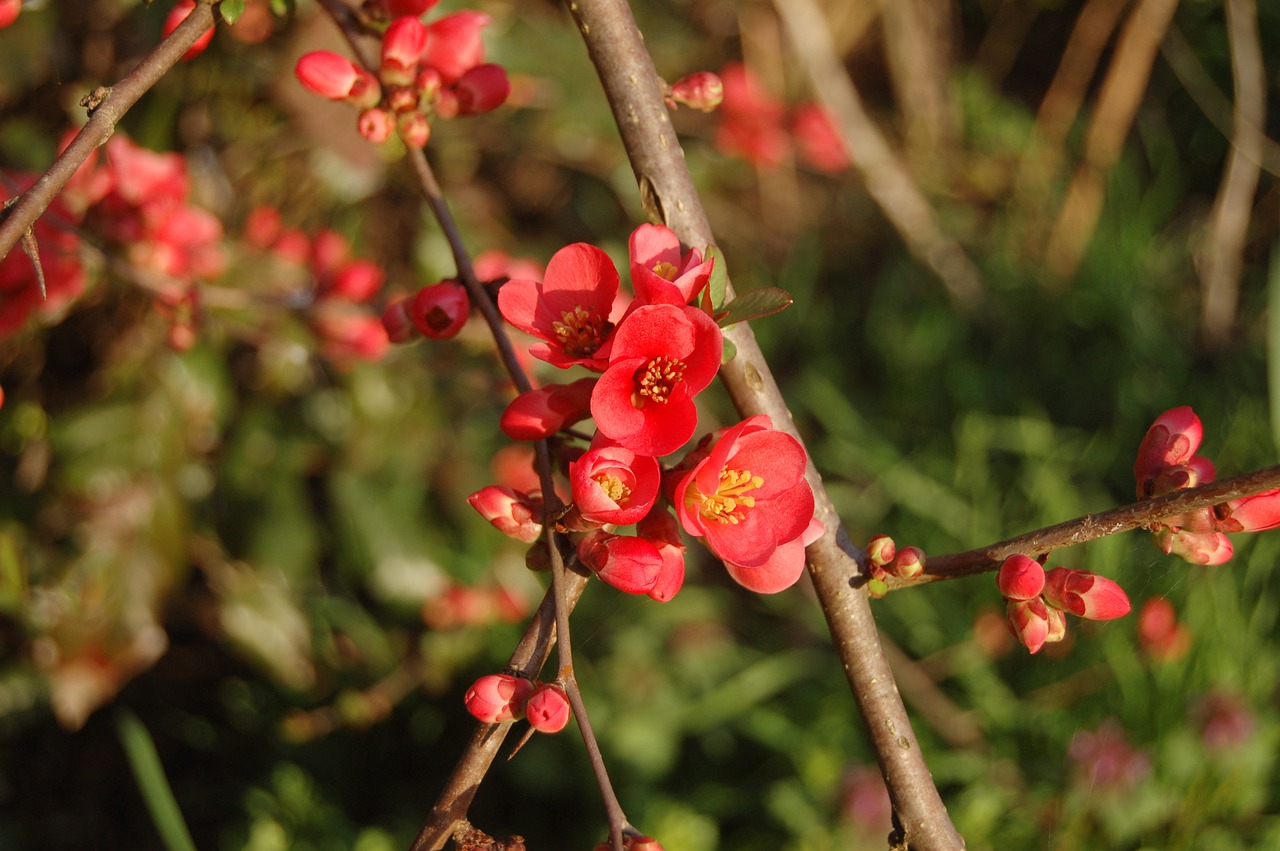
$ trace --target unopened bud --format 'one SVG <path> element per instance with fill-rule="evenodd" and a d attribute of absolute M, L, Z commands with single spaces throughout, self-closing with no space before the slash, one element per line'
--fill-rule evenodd
<path fill-rule="evenodd" d="M 997 575 L 997 583 L 1002 596 L 1011 600 L 1030 600 L 1039 596 L 1044 588 L 1045 580 L 1045 572 L 1040 563 L 1028 556 L 1019 554 L 1011 556 L 1004 561 Z"/>
<path fill-rule="evenodd" d="M 461 115 L 470 115 L 488 112 L 503 104 L 507 100 L 511 89 L 509 80 L 505 71 L 500 65 L 488 63 L 476 66 L 465 72 L 453 87 L 457 100 L 457 112 Z"/>
<path fill-rule="evenodd" d="M 470 495 L 468 501 L 482 516 L 503 533 L 527 543 L 532 543 L 541 535 L 542 525 L 538 518 L 540 505 L 527 495 L 506 486 L 489 485 Z"/>
<path fill-rule="evenodd" d="M 420 335 L 410 316 L 409 305 L 411 300 L 407 297 L 400 297 L 388 304 L 382 316 L 383 325 L 387 332 L 389 340 L 393 343 L 406 343 L 416 339 Z"/>
<path fill-rule="evenodd" d="M 566 693 L 556 684 L 542 683 L 535 687 L 525 703 L 526 717 L 533 728 L 544 733 L 557 733 L 566 726 L 571 716 L 571 710 Z"/>
<path fill-rule="evenodd" d="M 380 144 L 388 140 L 395 129 L 396 125 L 395 116 L 389 111 L 385 109 L 374 107 L 362 111 L 358 117 L 357 128 L 360 135 L 370 142 L 376 144 Z"/>
<path fill-rule="evenodd" d="M 456 336 L 466 322 L 470 311 L 470 302 L 466 288 L 456 281 L 446 280 L 433 285 L 423 287 L 414 298 L 410 310 L 413 321 L 423 335 L 432 339 L 447 339 Z"/>
<path fill-rule="evenodd" d="M 467 710 L 478 720 L 488 723 L 502 723 L 522 717 L 525 711 L 525 702 L 533 689 L 533 683 L 527 679 L 507 674 L 493 674 L 480 677 L 466 693 L 464 700 Z"/>
<path fill-rule="evenodd" d="M 1044 593 L 1045 600 L 1054 607 L 1068 611 L 1078 616 L 1095 620 L 1107 620 L 1123 616 L 1130 611 L 1130 603 L 1123 589 L 1115 582 L 1105 577 L 1083 570 L 1074 570 L 1058 567 L 1047 572 Z"/>
<path fill-rule="evenodd" d="M 677 103 L 705 112 L 713 111 L 722 103 L 724 94 L 724 86 L 719 76 L 711 72 L 701 71 L 682 78 L 672 85 L 670 97 Z"/>
<path fill-rule="evenodd" d="M 893 539 L 887 535 L 877 534 L 871 538 L 867 545 L 868 556 L 873 564 L 882 567 L 890 563 L 896 555 L 896 545 Z"/>
<path fill-rule="evenodd" d="M 426 115 L 416 110 L 401 113 L 397 119 L 397 131 L 404 144 L 410 148 L 421 149 L 425 147 L 430 137 L 431 128 Z"/>
<path fill-rule="evenodd" d="M 922 574 L 925 568 L 925 555 L 921 548 L 910 546 L 897 551 L 891 563 L 886 566 L 887 573 L 903 579 L 912 579 Z"/>

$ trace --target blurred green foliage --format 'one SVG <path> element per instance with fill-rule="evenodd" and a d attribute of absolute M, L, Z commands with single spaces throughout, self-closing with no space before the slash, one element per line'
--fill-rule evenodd
<path fill-rule="evenodd" d="M 105 273 L 65 321 L 1 341 L 0 496 L 0 847 L 16 849 L 163 848 L 111 711 L 96 702 L 116 702 L 149 736 L 198 848 L 378 850 L 407 847 L 471 729 L 460 698 L 472 678 L 501 666 L 521 627 L 503 622 L 444 630 L 426 625 L 421 607 L 452 585 L 501 584 L 532 603 L 542 592 L 518 551 L 468 508 L 465 496 L 493 479 L 497 416 L 511 394 L 479 326 L 454 342 L 394 348 L 383 362 L 338 370 L 318 359 L 308 330 L 285 315 L 269 338 L 248 339 L 249 319 L 231 310 L 211 321 L 194 351 L 173 354 L 146 296 Z M 756 329 L 853 538 L 885 532 L 934 554 L 967 548 L 1132 500 L 1131 457 L 1148 423 L 1165 408 L 1190 403 L 1206 421 L 1205 450 L 1224 475 L 1273 463 L 1266 282 L 1277 200 L 1274 175 L 1264 175 L 1246 258 L 1237 331 L 1223 347 L 1202 344 L 1194 253 L 1229 145 L 1159 59 L 1080 268 L 1065 281 L 1047 276 L 1039 246 L 1058 213 L 1071 168 L 1050 169 L 1029 195 L 1019 182 L 1038 154 L 1035 113 L 1082 3 L 963 3 L 954 4 L 956 143 L 914 168 L 943 222 L 981 267 L 988 293 L 980 311 L 959 310 L 906 250 L 857 180 L 790 167 L 762 174 L 714 149 L 715 116 L 674 115 L 739 291 L 778 285 L 796 304 Z M 896 646 L 918 737 L 969 848 L 1232 849 L 1280 847 L 1277 595 L 1271 589 L 1280 536 L 1239 537 L 1233 562 L 1207 570 L 1164 557 L 1138 532 L 1055 554 L 1052 561 L 1102 572 L 1122 582 L 1134 601 L 1168 597 L 1193 640 L 1185 657 L 1158 663 L 1138 646 L 1134 616 L 1102 626 L 1072 622 L 1069 642 L 1030 658 L 1002 632 L 995 583 L 982 577 L 893 594 L 874 605 L 886 640 Z M 874 759 L 808 588 L 760 599 L 735 587 L 694 547 L 687 587 L 666 606 L 593 584 L 573 618 L 578 675 L 627 814 L 672 851 L 880 848 L 886 826 L 852 819 L 850 779 Z M 393 151 L 372 152 L 336 116 L 320 133 L 291 77 L 289 57 L 336 39 L 312 4 L 263 44 L 246 46 L 220 32 L 208 54 L 173 71 L 121 124 L 139 143 L 187 153 L 200 199 L 235 230 L 253 204 L 273 204 L 295 225 L 335 227 L 388 269 L 393 293 L 453 274 L 451 257 Z M 620 258 L 640 212 L 633 179 L 583 48 L 556 5 L 483 0 L 490 57 L 516 76 L 519 107 L 436 127 L 429 150 L 471 246 L 545 260 L 561 244 L 588 239 Z M 164 10 L 118 0 L 33 7 L 0 36 L 0 165 L 29 171 L 46 165 L 82 91 L 114 78 L 158 36 Z M 571 733 L 535 739 L 487 778 L 471 817 L 491 834 L 521 833 L 533 848 L 589 848 L 607 829 L 579 742 Z M 767 3 L 675 0 L 635 4 L 660 72 L 669 78 L 758 53 L 773 38 Z M 1174 23 L 1221 92 L 1231 88 L 1221 3 L 1183 3 Z M 1125 783 L 1095 783 L 1068 753 L 1109 718 L 1121 725 L 1135 771 Z M 851 46 L 849 65 L 885 127 L 897 121 L 880 34 Z M 1006 6 L 1027 22 L 1013 65 L 1003 75 L 982 60 Z M 1280 43 L 1280 7 L 1258 4 L 1264 54 Z M 1240 735 L 1207 745 L 1204 731 L 1227 707 Z M 793 101 L 805 95 L 803 79 L 792 73 L 765 81 Z M 1088 109 L 1060 153 L 1077 163 Z M 724 398 L 707 399 L 707 423 L 733 419 Z M 244 262 L 233 271 L 246 282 L 268 273 Z"/>

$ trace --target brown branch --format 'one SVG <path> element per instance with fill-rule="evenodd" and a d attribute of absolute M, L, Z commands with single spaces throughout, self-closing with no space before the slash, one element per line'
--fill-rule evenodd
<path fill-rule="evenodd" d="M 980 300 L 984 287 L 980 274 L 960 244 L 942 229 L 932 207 L 866 110 L 850 76 L 843 70 L 824 17 L 814 0 L 775 0 L 774 5 L 786 27 L 794 54 L 806 71 L 816 94 L 833 115 L 853 165 L 863 179 L 868 192 L 897 231 L 912 255 L 936 274 L 957 306 L 972 308 Z"/>
<path fill-rule="evenodd" d="M 811 461 L 807 474 L 814 491 L 817 517 L 827 528 L 822 538 L 808 549 L 809 570 L 857 705 L 867 726 L 906 842 L 919 851 L 962 848 L 964 843 L 952 825 L 923 758 L 881 647 L 865 590 L 851 586 L 851 580 L 860 575 L 865 554 L 851 544 Z M 703 247 L 715 241 L 664 104 L 661 83 L 625 0 L 568 0 L 567 4 L 600 77 L 639 185 L 641 200 L 648 215 L 672 228 L 687 245 Z M 724 336 L 736 346 L 737 355 L 721 369 L 721 378 L 741 415 L 769 414 L 775 426 L 799 438 L 789 411 L 747 322 L 727 328 Z"/>
<path fill-rule="evenodd" d="M 1234 127 L 1231 138 L 1232 146 L 1213 209 L 1210 226 L 1199 259 L 1199 269 L 1203 287 L 1202 314 L 1204 337 L 1211 347 L 1220 347 L 1227 343 L 1235 321 L 1244 250 L 1261 169 L 1263 135 L 1260 129 L 1266 121 L 1266 75 L 1259 38 L 1255 0 L 1226 0 L 1226 16 L 1235 94 Z"/>
<path fill-rule="evenodd" d="M 993 544 L 964 552 L 927 558 L 925 573 L 913 580 L 887 579 L 890 589 L 927 582 L 975 575 L 996 570 L 1005 559 L 1016 553 L 1036 557 L 1059 549 L 1137 528 L 1148 527 L 1166 518 L 1217 505 L 1232 500 L 1280 489 L 1280 465 L 1124 506 L 1096 514 L 1090 514 Z"/>
<path fill-rule="evenodd" d="M 200 0 L 196 7 L 178 27 L 141 61 L 133 71 L 106 91 L 100 103 L 90 109 L 90 119 L 52 164 L 5 214 L 0 221 L 0 258 L 4 257 L 37 220 L 88 157 L 114 133 L 115 125 L 124 115 L 183 55 L 214 23 L 214 6 L 221 0 Z"/>

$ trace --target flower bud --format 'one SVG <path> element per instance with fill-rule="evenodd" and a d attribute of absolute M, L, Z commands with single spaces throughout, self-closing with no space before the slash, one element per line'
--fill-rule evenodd
<path fill-rule="evenodd" d="M 1045 573 L 1040 563 L 1026 555 L 1013 555 L 1006 559 L 1002 565 L 997 576 L 997 583 L 1003 597 L 1012 600 L 1032 600 L 1040 595 L 1045 583 Z"/>
<path fill-rule="evenodd" d="M 1264 531 L 1280 527 L 1280 490 L 1275 490 L 1230 501 L 1220 508 L 1219 530 L 1225 532 L 1253 532 Z"/>
<path fill-rule="evenodd" d="M 523 393 L 510 403 L 501 416 L 499 425 L 503 433 L 514 440 L 540 440 L 551 436 L 565 428 L 589 417 L 591 394 L 597 379 L 589 376 L 567 385 L 552 384 Z"/>
<path fill-rule="evenodd" d="M 488 112 L 503 104 L 507 100 L 511 89 L 509 80 L 503 67 L 496 64 L 483 64 L 467 70 L 453 87 L 457 100 L 457 111 L 459 115 L 472 115 Z"/>
<path fill-rule="evenodd" d="M 420 99 L 417 90 L 409 86 L 388 86 L 385 95 L 385 104 L 392 111 L 398 114 L 414 111 L 418 108 Z"/>
<path fill-rule="evenodd" d="M 638 536 L 654 544 L 662 560 L 662 565 L 652 587 L 648 592 L 649 597 L 659 602 L 666 602 L 672 599 L 682 587 L 685 575 L 685 547 L 680 538 L 678 521 L 669 511 L 655 510 L 650 512 L 635 526 Z"/>
<path fill-rule="evenodd" d="M 887 573 L 903 579 L 912 579 L 922 574 L 925 568 L 925 554 L 919 547 L 909 546 L 897 551 L 892 561 L 886 568 Z"/>
<path fill-rule="evenodd" d="M 533 690 L 533 683 L 527 679 L 507 674 L 491 674 L 479 678 L 466 693 L 464 700 L 467 710 L 477 719 L 486 723 L 502 723 L 522 717 L 525 711 L 525 701 Z"/>
<path fill-rule="evenodd" d="M 389 340 L 393 343 L 406 343 L 418 338 L 419 333 L 410 316 L 409 305 L 410 301 L 409 297 L 399 297 L 388 304 L 382 316 L 383 325 L 387 332 Z"/>
<path fill-rule="evenodd" d="M 1107 620 L 1123 616 L 1130 611 L 1130 603 L 1123 589 L 1115 582 L 1105 577 L 1083 570 L 1073 570 L 1059 567 L 1048 571 L 1045 576 L 1044 598 L 1051 605 L 1081 617 L 1096 620 Z"/>
<path fill-rule="evenodd" d="M 388 27 L 383 36 L 381 56 L 380 76 L 386 85 L 407 86 L 411 85 L 417 72 L 420 58 L 427 45 L 428 33 L 426 26 L 416 16 L 402 16 L 395 19 Z"/>
<path fill-rule="evenodd" d="M 877 534 L 871 538 L 867 545 L 867 553 L 872 564 L 882 568 L 892 562 L 896 554 L 896 546 L 894 540 L 887 535 Z"/>
<path fill-rule="evenodd" d="M 1045 643 L 1049 634 L 1049 609 L 1041 599 L 1037 598 L 1025 601 L 1011 600 L 1007 604 L 1006 621 L 1013 635 L 1033 654 L 1037 653 Z"/>
<path fill-rule="evenodd" d="M 180 0 L 172 9 L 166 19 L 163 32 L 166 37 L 174 31 L 196 8 L 196 0 Z M 213 38 L 215 28 L 211 27 L 200 36 L 186 51 L 181 58 L 184 61 L 189 61 L 204 51 Z M 16 17 L 16 10 L 13 15 Z"/>
<path fill-rule="evenodd" d="M 445 83 L 454 83 L 468 70 L 483 62 L 484 47 L 480 32 L 491 20 L 487 14 L 471 10 L 464 10 L 443 16 L 427 26 L 430 34 L 422 58 L 422 65 L 437 69 Z"/>
<path fill-rule="evenodd" d="M 402 112 L 397 119 L 397 131 L 400 137 L 407 147 L 421 149 L 425 147 L 430 137 L 431 128 L 427 118 L 423 113 L 416 111 Z"/>
<path fill-rule="evenodd" d="M 540 519 L 540 500 L 508 487 L 492 485 L 485 487 L 470 495 L 467 500 L 480 514 L 501 532 L 526 543 L 531 543 L 538 539 L 542 531 Z"/>
<path fill-rule="evenodd" d="M 536 686 L 526 701 L 525 708 L 526 717 L 533 728 L 543 733 L 557 733 L 567 725 L 572 713 L 566 694 L 557 684 L 542 683 Z"/>
<path fill-rule="evenodd" d="M 410 309 L 413 320 L 419 331 L 425 336 L 432 339 L 446 339 L 456 336 L 468 319 L 470 308 L 469 297 L 465 287 L 453 280 L 446 280 L 433 285 L 423 287 L 414 298 Z"/>
<path fill-rule="evenodd" d="M 1139 447 L 1134 468 L 1139 498 L 1149 498 L 1152 494 L 1154 478 L 1165 468 L 1188 463 L 1199 446 L 1203 436 L 1203 427 L 1199 418 L 1189 406 L 1183 406 L 1166 411 L 1160 415 L 1148 430 Z"/>
<path fill-rule="evenodd" d="M 358 132 L 368 141 L 375 144 L 381 144 L 389 139 L 396 126 L 395 116 L 388 110 L 377 107 L 366 109 L 360 113 L 357 123 Z"/>
<path fill-rule="evenodd" d="M 655 544 L 639 537 L 618 535 L 601 530 L 597 530 L 586 535 L 578 545 L 578 556 L 580 561 L 606 583 L 626 593 L 647 594 L 652 590 L 664 566 L 662 556 Z"/>
<path fill-rule="evenodd" d="M 1164 553 L 1174 555 L 1193 564 L 1208 565 L 1218 565 L 1230 560 L 1233 554 L 1233 546 L 1225 534 L 1218 532 L 1195 532 L 1182 530 L 1176 531 L 1163 527 L 1152 534 L 1156 544 Z"/>
<path fill-rule="evenodd" d="M 703 112 L 712 112 L 723 102 L 724 90 L 723 83 L 718 75 L 707 71 L 702 71 L 683 77 L 672 85 L 670 96 L 673 101 Z"/>
<path fill-rule="evenodd" d="M 1054 643 L 1062 641 L 1066 635 L 1066 621 L 1065 612 L 1050 605 L 1046 607 L 1048 629 L 1045 638 L 1045 643 Z"/>
<path fill-rule="evenodd" d="M 381 98 L 381 90 L 376 78 L 344 56 L 330 51 L 313 51 L 300 57 L 295 67 L 295 73 L 301 83 L 312 92 L 335 101 L 348 101 L 359 107 L 371 107 L 377 104 Z"/>

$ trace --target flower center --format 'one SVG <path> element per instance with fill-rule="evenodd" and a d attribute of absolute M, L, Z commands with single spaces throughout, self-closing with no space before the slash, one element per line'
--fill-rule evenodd
<path fill-rule="evenodd" d="M 715 494 L 706 495 L 697 490 L 696 485 L 692 483 L 686 493 L 685 502 L 688 507 L 697 509 L 702 517 L 722 523 L 737 524 L 743 519 L 746 509 L 754 507 L 755 498 L 745 493 L 763 485 L 763 477 L 753 476 L 749 470 L 736 471 L 726 468 L 721 471 L 718 485 Z"/>
<path fill-rule="evenodd" d="M 604 317 L 590 311 L 580 305 L 575 305 L 574 309 L 561 313 L 561 321 L 552 321 L 552 330 L 566 353 L 578 357 L 590 357 L 599 349 L 613 325 Z"/>
<path fill-rule="evenodd" d="M 652 271 L 660 277 L 668 281 L 674 281 L 678 275 L 679 269 L 673 264 L 666 261 L 657 261 L 652 268 Z"/>
<path fill-rule="evenodd" d="M 636 388 L 632 395 L 632 403 L 637 408 L 642 408 L 647 401 L 665 404 L 675 386 L 682 380 L 686 364 L 682 361 L 666 356 L 652 358 L 648 363 L 637 370 L 634 376 Z"/>
<path fill-rule="evenodd" d="M 631 488 L 626 485 L 619 476 L 611 473 L 602 473 L 593 478 L 611 501 L 621 506 L 626 502 L 631 492 Z"/>

